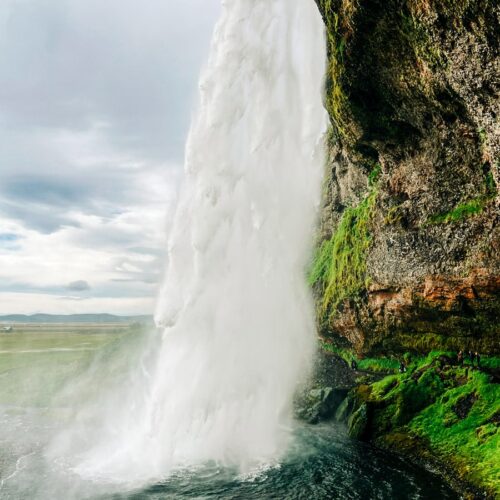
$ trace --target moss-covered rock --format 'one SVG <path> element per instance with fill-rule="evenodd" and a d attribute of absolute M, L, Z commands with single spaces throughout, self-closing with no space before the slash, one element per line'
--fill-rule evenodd
<path fill-rule="evenodd" d="M 348 432 L 349 436 L 355 439 L 363 439 L 366 434 L 368 425 L 368 407 L 367 403 L 362 403 L 356 411 L 349 416 L 348 421 Z"/>
<path fill-rule="evenodd" d="M 452 481 L 464 479 L 475 486 L 470 498 L 500 494 L 499 418 L 500 344 L 500 135 L 498 131 L 500 4 L 491 0 L 316 0 L 326 25 L 328 62 L 325 101 L 332 125 L 327 139 L 328 161 L 316 254 L 309 278 L 314 291 L 323 346 L 351 367 L 359 384 L 339 407 L 334 418 L 350 424 L 353 434 L 434 464 Z M 459 350 L 482 352 L 482 370 L 467 360 L 462 367 L 455 356 Z M 408 371 L 397 372 L 402 360 Z"/>
<path fill-rule="evenodd" d="M 364 383 L 353 389 L 337 410 L 335 418 L 340 421 L 347 422 L 350 435 L 359 439 L 373 440 L 380 446 L 405 454 L 411 459 L 438 470 L 453 484 L 463 490 L 465 484 L 469 484 L 470 498 L 490 498 L 500 494 L 500 391 L 496 371 L 499 359 L 490 357 L 481 369 L 467 361 L 463 364 L 458 361 L 454 353 L 433 352 L 424 357 L 413 357 L 406 368 L 406 372 L 390 375 L 371 383 Z"/>
<path fill-rule="evenodd" d="M 328 138 L 329 158 L 317 252 L 310 276 L 317 297 L 319 326 L 323 337 L 343 338 L 361 354 L 401 353 L 409 350 L 419 352 L 431 349 L 471 349 L 500 354 L 500 234 L 499 225 L 500 141 L 497 118 L 500 64 L 497 55 L 500 29 L 498 3 L 490 0 L 442 0 L 430 3 L 419 0 L 316 0 L 326 25 L 328 58 L 325 102 L 333 125 Z"/>

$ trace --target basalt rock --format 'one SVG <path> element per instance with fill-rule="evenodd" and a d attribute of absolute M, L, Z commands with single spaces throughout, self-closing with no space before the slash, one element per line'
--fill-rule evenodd
<path fill-rule="evenodd" d="M 310 380 L 297 393 L 294 400 L 294 412 L 296 417 L 311 423 L 315 424 L 333 417 L 338 408 L 345 399 L 350 389 L 354 387 L 356 383 L 352 372 L 345 361 L 339 357 L 332 354 L 318 351 L 314 371 Z"/>
<path fill-rule="evenodd" d="M 498 56 L 500 6 L 492 0 L 316 0 L 327 29 L 328 61 L 325 102 L 333 125 L 328 138 L 328 160 L 315 271 L 311 278 L 318 305 L 318 320 L 322 336 L 344 339 L 362 354 L 439 348 L 476 350 L 500 354 L 500 234 L 499 225 L 500 141 L 499 113 L 500 63 Z"/>

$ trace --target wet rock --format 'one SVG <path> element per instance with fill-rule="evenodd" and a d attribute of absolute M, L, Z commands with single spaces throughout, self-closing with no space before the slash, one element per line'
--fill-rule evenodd
<path fill-rule="evenodd" d="M 317 354 L 314 368 L 313 383 L 319 386 L 331 387 L 337 389 L 350 389 L 356 385 L 355 375 L 348 365 L 345 360 L 334 354 L 320 350 Z"/>
<path fill-rule="evenodd" d="M 295 413 L 297 417 L 310 423 L 315 424 L 321 421 L 329 419 L 334 415 L 335 411 L 341 403 L 346 397 L 347 391 L 343 389 L 334 389 L 331 387 L 322 387 L 304 391 L 302 395 L 296 399 L 295 408 Z"/>
<path fill-rule="evenodd" d="M 368 407 L 367 403 L 363 403 L 348 419 L 348 433 L 351 438 L 358 439 L 363 439 L 367 429 L 368 425 Z"/>

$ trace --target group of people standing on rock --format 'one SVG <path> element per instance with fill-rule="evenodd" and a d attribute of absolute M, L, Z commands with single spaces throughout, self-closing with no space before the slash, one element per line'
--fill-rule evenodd
<path fill-rule="evenodd" d="M 463 351 L 465 350 L 460 350 L 457 355 L 457 360 L 460 365 L 463 366 L 466 359 L 467 358 L 470 362 L 473 367 L 475 363 L 477 363 L 477 367 L 480 367 L 480 355 L 477 351 L 473 353 L 470 349 L 468 352 Z"/>

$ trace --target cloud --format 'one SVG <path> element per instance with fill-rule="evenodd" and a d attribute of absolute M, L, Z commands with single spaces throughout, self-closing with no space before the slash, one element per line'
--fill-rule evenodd
<path fill-rule="evenodd" d="M 150 312 L 165 259 L 167 219 L 174 204 L 182 170 L 184 142 L 196 94 L 197 76 L 208 51 L 210 37 L 221 0 L 155 0 L 140 4 L 135 0 L 53 0 L 41 3 L 37 0 L 3 0 L 0 9 L 0 181 L 0 313 L 68 310 L 77 312 L 122 311 Z M 60 284 L 92 283 L 92 288 L 74 289 Z M 85 292 L 85 300 L 79 300 L 79 292 Z"/>
<path fill-rule="evenodd" d="M 81 292 L 83 291 L 87 291 L 91 288 L 88 282 L 84 280 L 79 280 L 71 282 L 67 285 L 67 289 L 73 291 Z"/>

